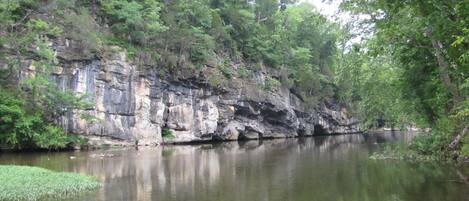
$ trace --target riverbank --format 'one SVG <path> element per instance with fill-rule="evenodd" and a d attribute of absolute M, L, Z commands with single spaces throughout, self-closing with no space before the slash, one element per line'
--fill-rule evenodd
<path fill-rule="evenodd" d="M 163 137 L 163 142 L 159 143 L 151 144 L 146 144 L 138 143 L 138 141 L 130 141 L 115 139 L 107 137 L 93 136 L 83 136 L 86 143 L 69 146 L 67 148 L 59 149 L 54 150 L 56 151 L 63 151 L 86 150 L 106 149 L 111 148 L 121 148 L 132 147 L 136 148 L 141 147 L 171 146 L 174 145 L 191 145 L 208 144 L 228 142 L 235 142 L 258 141 L 264 141 L 280 139 L 301 138 L 325 137 L 330 136 L 354 135 L 361 134 L 368 135 L 398 133 L 401 131 L 380 131 L 364 132 L 358 131 L 360 132 L 342 133 L 335 133 L 319 135 L 295 136 L 267 137 L 263 138 L 249 139 L 225 140 L 203 140 L 183 142 L 175 142 L 170 139 L 166 141 Z M 12 149 L 5 145 L 0 145 L 0 152 L 51 152 L 47 149 L 41 149 L 29 148 L 18 150 Z"/>
<path fill-rule="evenodd" d="M 56 172 L 41 168 L 26 166 L 4 165 L 0 165 L 0 180 L 2 183 L 0 186 L 0 200 L 10 201 L 11 200 L 45 200 L 62 198 L 66 198 L 84 192 L 96 189 L 101 185 L 94 177 L 87 176 L 74 173 L 70 173 Z"/>
<path fill-rule="evenodd" d="M 370 200 L 398 200 L 407 201 L 422 200 L 431 201 L 454 200 L 466 200 L 469 194 L 469 190 L 466 184 L 462 183 L 457 174 L 458 170 L 464 175 L 469 175 L 469 167 L 437 163 L 414 163 L 404 160 L 369 160 L 369 156 L 387 143 L 400 143 L 408 139 L 401 133 L 371 135 L 343 135 L 265 140 L 237 141 L 218 143 L 177 146 L 153 146 L 134 148 L 116 148 L 85 151 L 59 152 L 4 153 L 0 158 L 0 164 L 33 165 L 57 171 L 76 172 L 93 176 L 103 183 L 103 187 L 95 191 L 74 197 L 74 201 L 131 200 L 155 200 L 176 201 L 180 200 L 209 201 L 228 200 L 235 201 L 258 200 L 280 201 L 291 200 L 316 200 L 320 201 L 339 200 L 355 201 Z"/>

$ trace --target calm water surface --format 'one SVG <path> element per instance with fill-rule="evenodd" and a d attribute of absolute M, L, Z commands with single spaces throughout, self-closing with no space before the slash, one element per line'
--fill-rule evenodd
<path fill-rule="evenodd" d="M 348 135 L 294 139 L 286 139 L 262 141 L 233 142 L 205 145 L 163 146 L 151 148 L 104 150 L 57 153 L 42 153 L 0 154 L 0 164 L 9 164 L 33 165 L 60 171 L 76 172 L 95 176 L 104 184 L 102 188 L 94 192 L 83 195 L 73 200 L 93 200 L 128 201 L 132 200 L 179 201 L 189 200 L 194 201 L 397 201 L 402 200 L 415 201 L 469 201 L 469 186 L 459 179 L 458 171 L 469 176 L 469 168 L 458 168 L 450 166 L 425 163 L 412 163 L 400 161 L 368 160 L 369 155 L 381 147 L 383 142 L 393 142 L 405 140 L 398 132 L 378 135 Z"/>

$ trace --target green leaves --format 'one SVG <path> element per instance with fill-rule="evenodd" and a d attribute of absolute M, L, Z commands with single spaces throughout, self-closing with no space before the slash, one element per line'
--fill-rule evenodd
<path fill-rule="evenodd" d="M 265 82 L 265 89 L 271 91 L 276 91 L 281 85 L 280 81 L 278 79 L 268 76 L 270 77 L 266 77 Z"/>
<path fill-rule="evenodd" d="M 36 108 L 32 109 L 27 109 L 27 101 L 18 94 L 14 94 L 0 87 L 0 144 L 6 144 L 16 148 L 28 147 L 35 146 L 39 148 L 52 149 L 64 148 L 72 143 L 79 143 L 76 138 L 76 137 L 68 135 L 60 128 L 51 124 L 52 123 L 46 121 L 41 110 Z"/>
<path fill-rule="evenodd" d="M 302 96 L 317 96 L 321 99 L 329 97 L 332 93 L 332 84 L 329 80 L 332 75 L 331 70 L 336 50 L 335 46 L 338 30 L 337 26 L 313 11 L 313 7 L 307 4 L 291 5 L 283 12 L 278 12 L 278 2 L 271 0 L 256 1 L 256 5 L 241 1 L 220 0 L 216 1 L 200 0 L 183 0 L 167 1 L 145 0 L 100 0 L 102 15 L 118 37 L 135 45 L 137 52 L 143 52 L 154 51 L 158 52 L 158 66 L 163 66 L 172 73 L 176 74 L 184 68 L 195 70 L 194 66 L 202 67 L 208 63 L 224 63 L 219 61 L 213 61 L 219 54 L 221 59 L 227 56 L 234 62 L 245 62 L 262 64 L 288 73 L 281 79 L 287 83 L 295 83 L 293 87 L 307 91 Z M 222 69 L 225 78 L 229 79 L 231 75 L 231 66 Z M 325 89 L 323 94 L 320 89 Z"/>
<path fill-rule="evenodd" d="M 65 15 L 65 28 L 68 30 L 67 35 L 71 39 L 79 44 L 81 48 L 79 48 L 84 56 L 89 56 L 97 53 L 103 48 L 103 42 L 101 38 L 102 33 L 98 32 L 100 31 L 93 17 L 87 9 L 81 8 L 77 13 L 73 12 L 69 14 Z"/>
<path fill-rule="evenodd" d="M 174 139 L 175 137 L 172 131 L 168 128 L 162 128 L 162 135 L 163 139 Z"/>
<path fill-rule="evenodd" d="M 100 2 L 104 16 L 108 19 L 112 29 L 119 35 L 125 38 L 130 36 L 132 41 L 144 45 L 146 40 L 150 40 L 155 37 L 160 33 L 168 29 L 166 26 L 162 25 L 160 19 L 160 15 L 161 6 L 159 2 L 155 0 L 132 1 L 124 0 L 101 0 Z"/>
<path fill-rule="evenodd" d="M 90 107 L 84 97 L 76 97 L 72 92 L 61 90 L 51 79 L 51 75 L 56 69 L 59 62 L 56 57 L 56 53 L 52 48 L 53 43 L 51 39 L 60 37 L 62 33 L 62 25 L 48 18 L 40 18 L 31 14 L 41 1 L 1 1 L 0 16 L 9 16 L 7 21 L 0 20 L 0 25 L 9 29 L 0 29 L 0 36 L 6 39 L 0 51 L 0 56 L 7 61 L 1 64 L 4 72 L 11 72 L 2 77 L 2 86 L 0 86 L 0 144 L 4 144 L 14 148 L 35 148 L 54 149 L 63 148 L 73 143 L 77 143 L 76 137 L 66 134 L 64 130 L 54 124 L 57 119 L 77 108 Z M 22 71 L 20 83 L 12 83 L 12 76 L 16 77 Z M 84 20 L 92 21 L 88 18 Z"/>
<path fill-rule="evenodd" d="M 455 135 L 464 135 L 465 128 L 468 123 L 468 104 L 469 92 L 466 88 L 469 70 L 468 31 L 469 27 L 467 9 L 469 5 L 469 1 L 440 1 L 436 0 L 420 1 L 396 1 L 392 2 L 384 0 L 345 0 L 342 4 L 342 8 L 351 12 L 369 16 L 371 20 L 363 22 L 368 25 L 374 27 L 373 37 L 366 41 L 366 52 L 356 55 L 351 52 L 346 54 L 344 58 L 356 61 L 352 63 L 343 60 L 344 68 L 339 69 L 339 84 L 347 91 L 346 95 L 349 100 L 358 97 L 355 101 L 358 106 L 358 112 L 362 114 L 362 119 L 371 125 L 378 119 L 386 121 L 386 126 L 400 124 L 407 126 L 415 124 L 419 127 L 433 127 L 433 133 L 416 138 L 412 146 L 413 150 L 423 155 L 442 155 L 448 158 L 452 151 L 447 148 Z M 349 79 L 353 81 L 354 87 L 348 88 L 344 82 Z M 352 72 L 357 76 L 359 80 L 350 79 Z M 463 144 L 463 148 L 467 154 L 468 146 Z"/>

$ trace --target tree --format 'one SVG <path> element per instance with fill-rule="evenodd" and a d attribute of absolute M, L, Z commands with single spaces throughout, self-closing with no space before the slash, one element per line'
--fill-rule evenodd
<path fill-rule="evenodd" d="M 462 102 L 468 97 L 467 91 L 461 88 L 467 78 L 468 67 L 466 61 L 461 59 L 465 54 L 464 46 L 466 46 L 462 34 L 466 28 L 464 13 L 460 8 L 468 7 L 469 1 L 439 1 L 435 0 L 427 1 L 418 0 L 412 1 L 397 1 L 375 0 L 371 1 L 357 0 L 346 0 L 341 5 L 343 9 L 355 13 L 370 16 L 365 23 L 374 25 L 374 33 L 371 40 L 376 41 L 374 46 L 368 47 L 370 52 L 377 52 L 374 57 L 381 57 L 385 51 L 393 61 L 393 67 L 398 68 L 401 73 L 398 92 L 402 94 L 401 98 L 410 104 L 411 108 L 415 108 L 422 117 L 413 119 L 414 123 L 424 119 L 423 125 L 431 124 L 435 131 L 433 135 L 437 136 L 441 133 L 450 133 L 456 136 L 453 144 L 458 144 L 463 135 L 467 132 L 467 121 L 453 119 L 449 121 L 450 116 L 461 109 Z M 448 130 L 446 125 L 454 125 L 455 129 L 459 135 Z M 444 145 L 441 149 L 447 149 L 448 145 Z M 448 132 L 439 132 L 440 128 Z M 440 139 L 449 139 L 451 135 Z M 453 148 L 458 146 L 449 146 Z"/>

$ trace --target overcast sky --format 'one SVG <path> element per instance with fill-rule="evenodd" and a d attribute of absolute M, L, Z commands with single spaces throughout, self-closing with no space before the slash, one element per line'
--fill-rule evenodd
<path fill-rule="evenodd" d="M 322 1 L 324 0 L 301 0 L 301 2 L 308 2 L 312 4 L 316 7 L 317 11 L 326 16 L 332 19 L 333 18 L 335 17 L 338 11 L 338 8 L 340 4 L 341 0 L 328 0 L 324 2 Z"/>
<path fill-rule="evenodd" d="M 368 18 L 368 16 L 362 15 L 356 16 L 352 16 L 351 14 L 343 12 L 339 14 L 339 6 L 342 1 L 343 0 L 300 0 L 300 2 L 307 2 L 313 4 L 318 12 L 325 16 L 331 20 L 336 22 L 342 25 L 344 25 L 351 22 L 355 22 L 359 20 L 359 19 L 363 20 Z M 348 42 L 352 43 L 356 43 L 361 42 L 363 38 L 367 37 L 368 34 L 362 32 L 358 29 L 352 29 L 354 30 L 350 30 L 356 35 Z"/>

